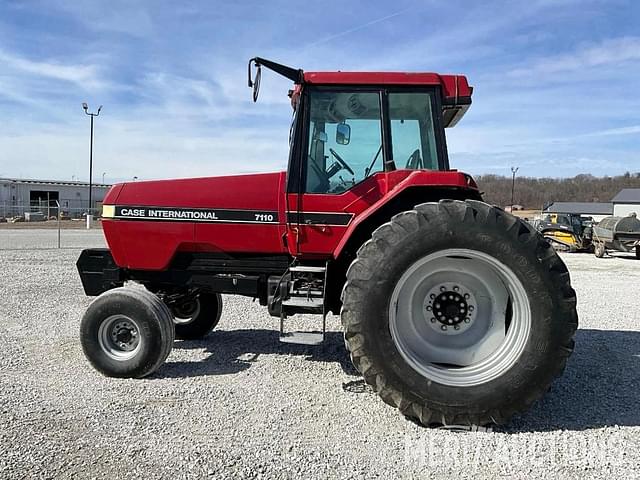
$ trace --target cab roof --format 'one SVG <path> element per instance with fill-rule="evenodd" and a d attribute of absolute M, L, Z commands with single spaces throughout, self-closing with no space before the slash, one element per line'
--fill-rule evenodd
<path fill-rule="evenodd" d="M 304 83 L 325 85 L 338 84 L 381 85 L 409 85 L 442 86 L 445 97 L 471 97 L 472 89 L 469 85 L 465 75 L 443 75 L 435 73 L 384 72 L 337 72 L 304 72 Z"/>
<path fill-rule="evenodd" d="M 445 126 L 450 127 L 455 125 L 462 117 L 470 105 L 473 87 L 469 86 L 466 76 L 462 75 L 448 74 L 443 75 L 435 73 L 385 72 L 346 72 L 337 71 L 333 72 L 303 72 L 303 80 L 305 84 L 320 85 L 333 85 L 418 86 L 440 86 L 442 90 L 443 116 Z"/>

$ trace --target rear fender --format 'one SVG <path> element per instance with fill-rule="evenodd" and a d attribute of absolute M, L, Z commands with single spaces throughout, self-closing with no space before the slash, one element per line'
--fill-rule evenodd
<path fill-rule="evenodd" d="M 352 244 L 357 243 L 356 250 L 368 238 L 375 228 L 388 221 L 394 215 L 403 211 L 411 209 L 417 204 L 444 199 L 452 199 L 463 200 L 468 199 L 483 200 L 477 189 L 460 186 L 449 186 L 443 187 L 419 185 L 408 185 L 404 188 L 400 187 L 392 190 L 380 200 L 358 215 L 355 220 L 351 223 L 335 249 L 332 257 L 337 260 Z"/>
<path fill-rule="evenodd" d="M 338 315 L 341 306 L 340 295 L 346 276 L 346 271 L 356 255 L 358 249 L 370 238 L 375 229 L 390 220 L 392 216 L 400 212 L 413 209 L 415 205 L 427 202 L 449 199 L 463 200 L 467 199 L 482 200 L 481 194 L 475 188 L 453 187 L 413 186 L 395 191 L 388 195 L 358 216 L 352 223 L 333 253 L 334 262 L 330 263 L 328 275 L 331 279 L 327 284 L 327 308 Z"/>

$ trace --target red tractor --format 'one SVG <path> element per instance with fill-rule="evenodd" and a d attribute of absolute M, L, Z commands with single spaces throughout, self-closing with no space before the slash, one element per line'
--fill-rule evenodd
<path fill-rule="evenodd" d="M 503 423 L 542 396 L 567 364 L 577 326 L 576 299 L 566 267 L 547 242 L 525 222 L 484 202 L 473 178 L 449 167 L 444 128 L 454 126 L 470 106 L 472 90 L 464 76 L 414 73 L 305 72 L 256 57 L 249 62 L 249 84 L 257 100 L 262 66 L 270 69 L 295 82 L 289 94 L 294 111 L 287 172 L 116 184 L 104 199 L 102 222 L 109 249 L 83 250 L 77 264 L 86 295 L 96 296 L 81 321 L 81 346 L 92 365 L 103 374 L 116 377 L 144 377 L 155 371 L 166 360 L 175 339 L 203 338 L 217 325 L 222 309 L 221 293 L 254 297 L 280 320 L 281 341 L 314 344 L 322 342 L 328 312 L 341 315 L 345 343 L 355 367 L 385 401 L 424 425 L 485 425 Z M 316 332 L 285 332 L 286 317 L 302 313 L 319 314 Z"/>

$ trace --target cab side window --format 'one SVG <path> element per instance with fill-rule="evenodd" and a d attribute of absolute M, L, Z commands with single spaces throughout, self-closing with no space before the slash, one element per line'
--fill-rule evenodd
<path fill-rule="evenodd" d="M 391 126 L 393 160 L 397 169 L 430 169 L 437 170 L 439 166 L 434 130 L 432 104 L 432 94 L 423 92 L 413 93 L 390 93 L 388 97 L 389 101 L 389 114 Z"/>

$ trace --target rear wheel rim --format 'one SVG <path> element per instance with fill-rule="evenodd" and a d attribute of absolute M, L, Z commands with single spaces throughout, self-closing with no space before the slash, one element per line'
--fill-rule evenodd
<path fill-rule="evenodd" d="M 486 383 L 507 372 L 516 362 L 524 350 L 531 331 L 531 311 L 527 294 L 522 283 L 511 268 L 486 253 L 469 249 L 446 249 L 423 257 L 410 266 L 397 283 L 391 297 L 389 312 L 389 326 L 391 335 L 398 352 L 411 367 L 426 379 L 449 386 L 466 387 Z"/>
<path fill-rule="evenodd" d="M 119 314 L 106 318 L 100 325 L 98 332 L 98 343 L 103 352 L 109 357 L 115 360 L 120 361 L 128 360 L 136 356 L 140 349 L 142 344 L 139 324 L 130 317 Z"/>

